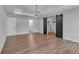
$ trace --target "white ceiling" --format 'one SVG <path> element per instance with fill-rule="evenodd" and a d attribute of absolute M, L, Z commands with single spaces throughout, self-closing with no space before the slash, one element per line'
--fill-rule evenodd
<path fill-rule="evenodd" d="M 47 17 L 47 16 L 52 16 L 55 15 L 57 13 L 65 10 L 67 10 L 75 7 L 78 7 L 78 5 L 38 5 L 38 10 L 41 12 L 41 16 L 40 17 Z M 8 16 L 11 16 L 11 15 L 13 16 L 16 15 L 16 14 L 13 13 L 16 8 L 16 10 L 21 10 L 23 13 L 28 13 L 28 14 L 31 14 L 31 13 L 35 9 L 35 6 L 34 5 L 3 5 L 3 7 L 6 13 Z M 24 16 L 28 16 L 28 15 L 24 15 Z M 19 14 L 17 16 L 19 16 Z M 9 15 L 8 14 L 9 14 Z M 23 16 L 23 15 L 22 15 Z"/>

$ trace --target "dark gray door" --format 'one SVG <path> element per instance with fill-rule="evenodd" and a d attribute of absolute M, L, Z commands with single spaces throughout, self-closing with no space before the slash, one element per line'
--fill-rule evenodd
<path fill-rule="evenodd" d="M 56 37 L 63 38 L 63 14 L 59 15 L 56 15 Z"/>
<path fill-rule="evenodd" d="M 47 34 L 47 18 L 43 18 L 43 34 Z"/>

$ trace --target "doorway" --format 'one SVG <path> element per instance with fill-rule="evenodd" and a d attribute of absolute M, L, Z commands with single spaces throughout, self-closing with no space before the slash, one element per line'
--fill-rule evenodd
<path fill-rule="evenodd" d="M 61 15 L 56 15 L 56 37 L 63 38 L 63 14 L 59 14 Z"/>
<path fill-rule="evenodd" d="M 48 17 L 43 19 L 44 21 L 44 34 L 49 34 L 47 35 L 52 34 L 53 34 L 57 37 L 59 38 L 63 38 L 63 14 L 59 14 L 61 15 L 57 15 L 52 17 Z"/>
<path fill-rule="evenodd" d="M 53 17 L 49 17 L 47 20 L 47 34 L 49 35 L 53 35 L 51 34 L 55 35 L 56 33 L 56 17 L 55 16 Z"/>
<path fill-rule="evenodd" d="M 33 28 L 34 22 L 31 18 L 29 21 L 28 19 L 29 27 L 29 33 L 33 33 Z"/>

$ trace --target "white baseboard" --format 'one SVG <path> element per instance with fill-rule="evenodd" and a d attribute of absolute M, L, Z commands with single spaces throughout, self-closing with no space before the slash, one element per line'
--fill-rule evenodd
<path fill-rule="evenodd" d="M 30 32 L 25 32 L 23 33 L 18 33 L 11 35 L 6 35 L 8 36 L 19 35 L 24 34 L 28 34 Z M 43 32 L 34 31 L 34 32 L 43 33 Z"/>
<path fill-rule="evenodd" d="M 25 33 L 17 33 L 16 35 L 27 34 L 29 33 L 27 32 L 23 32 Z"/>
<path fill-rule="evenodd" d="M 26 32 L 22 33 L 18 33 L 11 35 L 6 35 L 9 36 L 18 35 L 25 34 L 29 34 Z"/>
<path fill-rule="evenodd" d="M 68 37 L 63 37 L 63 39 L 68 40 L 75 42 L 78 42 L 79 44 L 79 41 Z"/>

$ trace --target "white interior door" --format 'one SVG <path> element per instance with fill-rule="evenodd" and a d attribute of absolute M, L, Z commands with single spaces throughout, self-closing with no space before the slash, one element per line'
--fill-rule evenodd
<path fill-rule="evenodd" d="M 16 18 L 7 18 L 6 23 L 6 28 L 7 36 L 16 35 Z"/>

